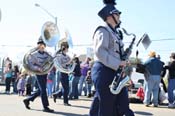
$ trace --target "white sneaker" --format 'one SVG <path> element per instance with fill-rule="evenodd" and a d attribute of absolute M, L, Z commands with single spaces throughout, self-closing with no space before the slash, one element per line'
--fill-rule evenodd
<path fill-rule="evenodd" d="M 168 108 L 175 108 L 175 104 L 171 103 L 169 103 Z"/>

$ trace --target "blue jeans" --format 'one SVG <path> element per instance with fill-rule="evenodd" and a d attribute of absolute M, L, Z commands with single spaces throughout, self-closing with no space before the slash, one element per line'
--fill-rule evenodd
<path fill-rule="evenodd" d="M 175 79 L 168 79 L 168 99 L 169 103 L 171 103 L 175 102 L 175 97 L 173 93 L 173 92 L 175 89 Z"/>
<path fill-rule="evenodd" d="M 55 92 L 59 91 L 60 87 L 59 89 L 60 81 L 60 73 L 57 69 L 56 74 L 55 78 L 56 77 L 55 79 L 54 77 L 53 84 L 53 92 Z"/>
<path fill-rule="evenodd" d="M 50 98 L 52 95 L 53 82 L 49 82 L 48 84 L 47 82 L 47 93 Z"/>
<path fill-rule="evenodd" d="M 154 105 L 158 105 L 158 100 L 159 90 L 159 86 L 161 79 L 162 78 L 158 75 L 151 75 L 147 78 L 149 79 L 144 82 L 146 82 L 145 85 L 145 90 L 144 103 L 148 105 L 150 104 L 151 100 L 151 93 L 153 93 L 153 98 L 152 102 Z"/>
<path fill-rule="evenodd" d="M 87 84 L 88 94 L 92 94 L 91 93 L 92 84 Z"/>
<path fill-rule="evenodd" d="M 80 97 L 82 93 L 82 89 L 83 91 L 84 89 L 84 94 L 87 95 L 87 85 L 85 81 L 85 79 L 86 77 L 82 75 L 81 77 L 80 77 L 78 90 Z M 83 89 L 83 84 L 85 84 L 85 88 Z"/>
<path fill-rule="evenodd" d="M 78 91 L 78 85 L 80 77 L 76 76 L 74 76 L 72 82 L 71 88 L 70 91 L 71 89 L 69 97 L 71 98 L 74 97 L 76 99 L 78 99 L 78 94 L 79 96 Z"/>
<path fill-rule="evenodd" d="M 12 78 L 12 82 L 13 90 L 14 93 L 17 93 L 17 83 L 16 78 Z"/>

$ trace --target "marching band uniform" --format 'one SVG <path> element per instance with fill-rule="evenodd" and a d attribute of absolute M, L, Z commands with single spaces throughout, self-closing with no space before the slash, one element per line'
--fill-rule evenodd
<path fill-rule="evenodd" d="M 69 86 L 69 77 L 67 73 L 61 72 L 59 74 L 61 83 L 64 91 L 63 92 L 63 99 L 64 105 L 69 106 L 70 106 L 72 105 L 68 103 Z M 69 46 L 67 42 L 63 42 L 62 44 L 61 42 L 61 48 L 59 52 L 60 52 L 59 56 L 60 55 L 57 60 L 61 66 L 62 68 L 67 69 L 68 69 L 69 63 L 71 60 L 69 56 L 65 53 L 64 53 L 67 48 L 68 50 Z M 55 103 L 56 102 L 56 98 L 59 96 L 60 92 L 61 91 L 56 91 L 58 92 L 53 93 L 53 98 Z"/>
<path fill-rule="evenodd" d="M 124 45 L 121 38 L 120 33 L 109 24 L 105 26 L 99 26 L 96 30 L 93 37 L 94 45 L 94 53 L 95 51 L 94 61 L 95 61 L 91 71 L 92 79 L 93 80 L 96 91 L 95 96 L 94 94 L 94 99 L 91 106 L 89 116 L 124 116 L 122 115 L 130 116 L 134 116 L 134 114 L 129 108 L 129 103 L 127 89 L 124 87 L 121 92 L 117 95 L 111 94 L 109 86 L 112 82 L 116 73 L 116 71 L 119 67 L 122 61 L 121 62 L 121 57 L 124 51 L 123 47 Z M 106 5 L 98 14 L 105 22 L 107 17 L 112 15 L 115 14 L 119 15 L 121 12 L 114 7 L 115 4 L 107 4 Z"/>
<path fill-rule="evenodd" d="M 45 112 L 54 112 L 54 110 L 53 110 L 48 107 L 49 105 L 46 89 L 47 78 L 47 74 L 42 74 L 44 75 L 36 75 L 37 82 L 39 87 L 37 91 L 36 91 L 31 95 L 25 99 L 23 101 L 27 109 L 30 109 L 29 104 L 30 101 L 34 101 L 36 97 L 38 97 L 40 94 L 42 103 L 44 109 L 42 110 Z M 35 52 L 31 55 L 34 56 L 29 58 L 30 66 L 33 69 L 40 71 L 42 71 L 41 67 L 42 65 L 48 57 L 49 57 L 47 52 L 45 51 L 41 51 L 39 50 Z M 37 43 L 40 47 L 40 45 L 44 45 L 44 47 L 46 46 L 41 37 L 40 36 L 38 43 Z"/>

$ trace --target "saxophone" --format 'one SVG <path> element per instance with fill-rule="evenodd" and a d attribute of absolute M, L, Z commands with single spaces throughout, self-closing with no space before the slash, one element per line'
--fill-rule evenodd
<path fill-rule="evenodd" d="M 116 70 L 116 75 L 113 80 L 110 86 L 109 87 L 112 94 L 119 94 L 121 92 L 122 88 L 126 86 L 127 82 L 131 79 L 127 76 L 125 76 L 124 72 L 123 67 L 119 67 L 117 71 Z M 128 36 L 131 36 L 132 34 L 133 38 L 131 44 L 129 46 L 125 51 L 122 57 L 122 60 L 128 60 L 129 57 L 131 53 L 131 51 L 133 47 L 136 37 L 136 35 L 132 33 L 128 33 L 124 28 L 122 28 L 123 32 Z"/>

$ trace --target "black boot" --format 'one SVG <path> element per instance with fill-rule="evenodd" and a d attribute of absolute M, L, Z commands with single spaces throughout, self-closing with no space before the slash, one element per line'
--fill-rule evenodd
<path fill-rule="evenodd" d="M 88 94 L 87 98 L 88 96 L 88 98 L 92 97 L 92 94 Z"/>
<path fill-rule="evenodd" d="M 54 112 L 54 110 L 49 108 L 50 107 L 44 107 L 43 112 Z"/>
<path fill-rule="evenodd" d="M 26 108 L 29 109 L 30 109 L 29 104 L 29 100 L 25 99 L 23 101 L 25 105 Z"/>
<path fill-rule="evenodd" d="M 65 106 L 70 106 L 72 105 L 68 103 L 64 103 Z"/>
<path fill-rule="evenodd" d="M 56 104 L 57 95 L 55 94 L 53 94 L 53 100 Z"/>

